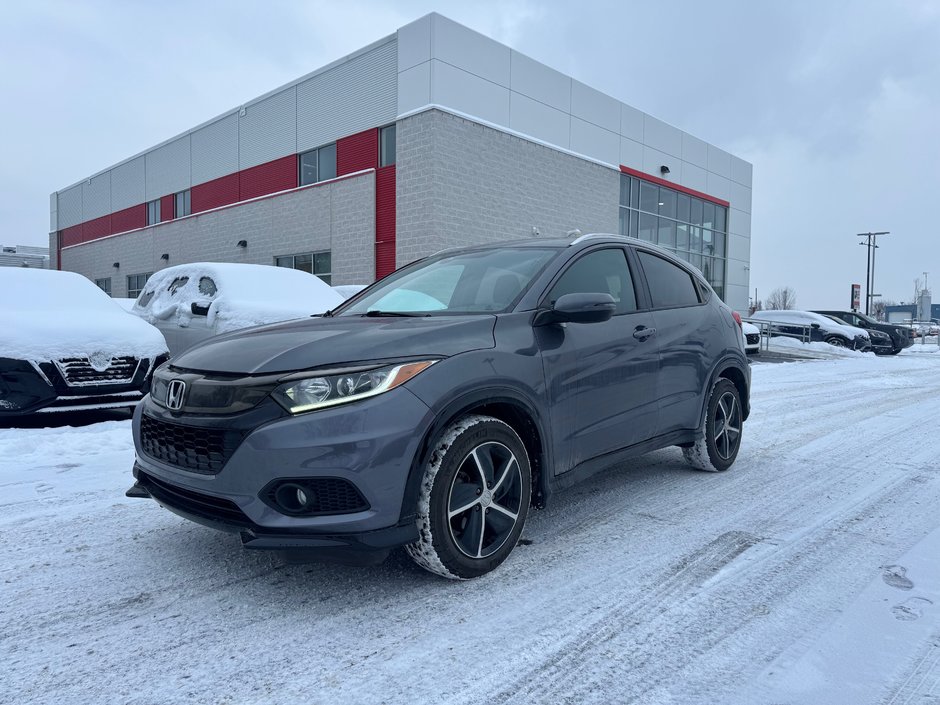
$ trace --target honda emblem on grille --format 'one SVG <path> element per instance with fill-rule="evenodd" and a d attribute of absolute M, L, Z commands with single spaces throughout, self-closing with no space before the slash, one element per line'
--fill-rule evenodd
<path fill-rule="evenodd" d="M 186 385 L 183 380 L 176 379 L 169 382 L 167 389 L 166 402 L 167 408 L 171 410 L 177 410 L 181 409 L 185 392 Z"/>

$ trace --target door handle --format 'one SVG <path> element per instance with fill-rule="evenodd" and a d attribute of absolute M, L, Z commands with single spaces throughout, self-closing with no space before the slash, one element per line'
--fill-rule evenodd
<path fill-rule="evenodd" d="M 645 340 L 656 333 L 656 328 L 647 328 L 643 326 L 638 326 L 633 333 L 633 337 L 641 341 Z"/>

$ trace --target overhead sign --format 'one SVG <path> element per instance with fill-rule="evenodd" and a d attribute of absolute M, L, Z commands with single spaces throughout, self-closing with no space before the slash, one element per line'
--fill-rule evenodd
<path fill-rule="evenodd" d="M 851 289 L 851 309 L 855 311 L 859 310 L 860 306 L 860 284 L 852 284 Z"/>

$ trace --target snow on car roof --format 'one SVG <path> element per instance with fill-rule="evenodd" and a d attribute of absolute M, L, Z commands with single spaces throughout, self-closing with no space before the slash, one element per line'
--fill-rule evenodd
<path fill-rule="evenodd" d="M 190 306 L 194 302 L 209 306 L 208 323 L 219 333 L 255 325 L 259 325 L 322 313 L 342 303 L 344 299 L 321 279 L 304 271 L 270 265 L 198 262 L 173 266 L 159 271 L 149 278 L 132 311 L 151 322 L 177 315 L 183 317 L 191 315 Z"/>
<path fill-rule="evenodd" d="M 72 272 L 19 268 L 0 268 L 0 300 L 5 304 L 0 310 L 0 328 L 5 332 L 0 338 L 0 357 L 38 361 L 87 356 L 98 352 L 113 355 L 153 358 L 167 351 L 163 335 L 151 325 L 128 314 L 87 278 Z"/>

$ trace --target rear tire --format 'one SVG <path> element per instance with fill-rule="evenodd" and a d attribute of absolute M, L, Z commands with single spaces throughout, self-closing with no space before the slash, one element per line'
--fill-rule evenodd
<path fill-rule="evenodd" d="M 846 342 L 841 338 L 837 336 L 830 336 L 825 338 L 824 342 L 835 347 L 843 348 L 847 348 Z"/>
<path fill-rule="evenodd" d="M 719 378 L 713 386 L 709 398 L 703 436 L 697 440 L 689 447 L 682 449 L 684 458 L 694 469 L 712 472 L 726 471 L 734 463 L 740 447 L 743 422 L 743 411 L 737 387 L 727 378 Z"/>
<path fill-rule="evenodd" d="M 525 447 L 518 435 L 509 425 L 493 417 L 470 415 L 456 421 L 442 433 L 426 464 L 417 506 L 418 541 L 405 547 L 407 553 L 421 568 L 450 579 L 469 579 L 485 574 L 500 565 L 513 550 L 523 529 L 531 497 L 531 470 Z"/>

